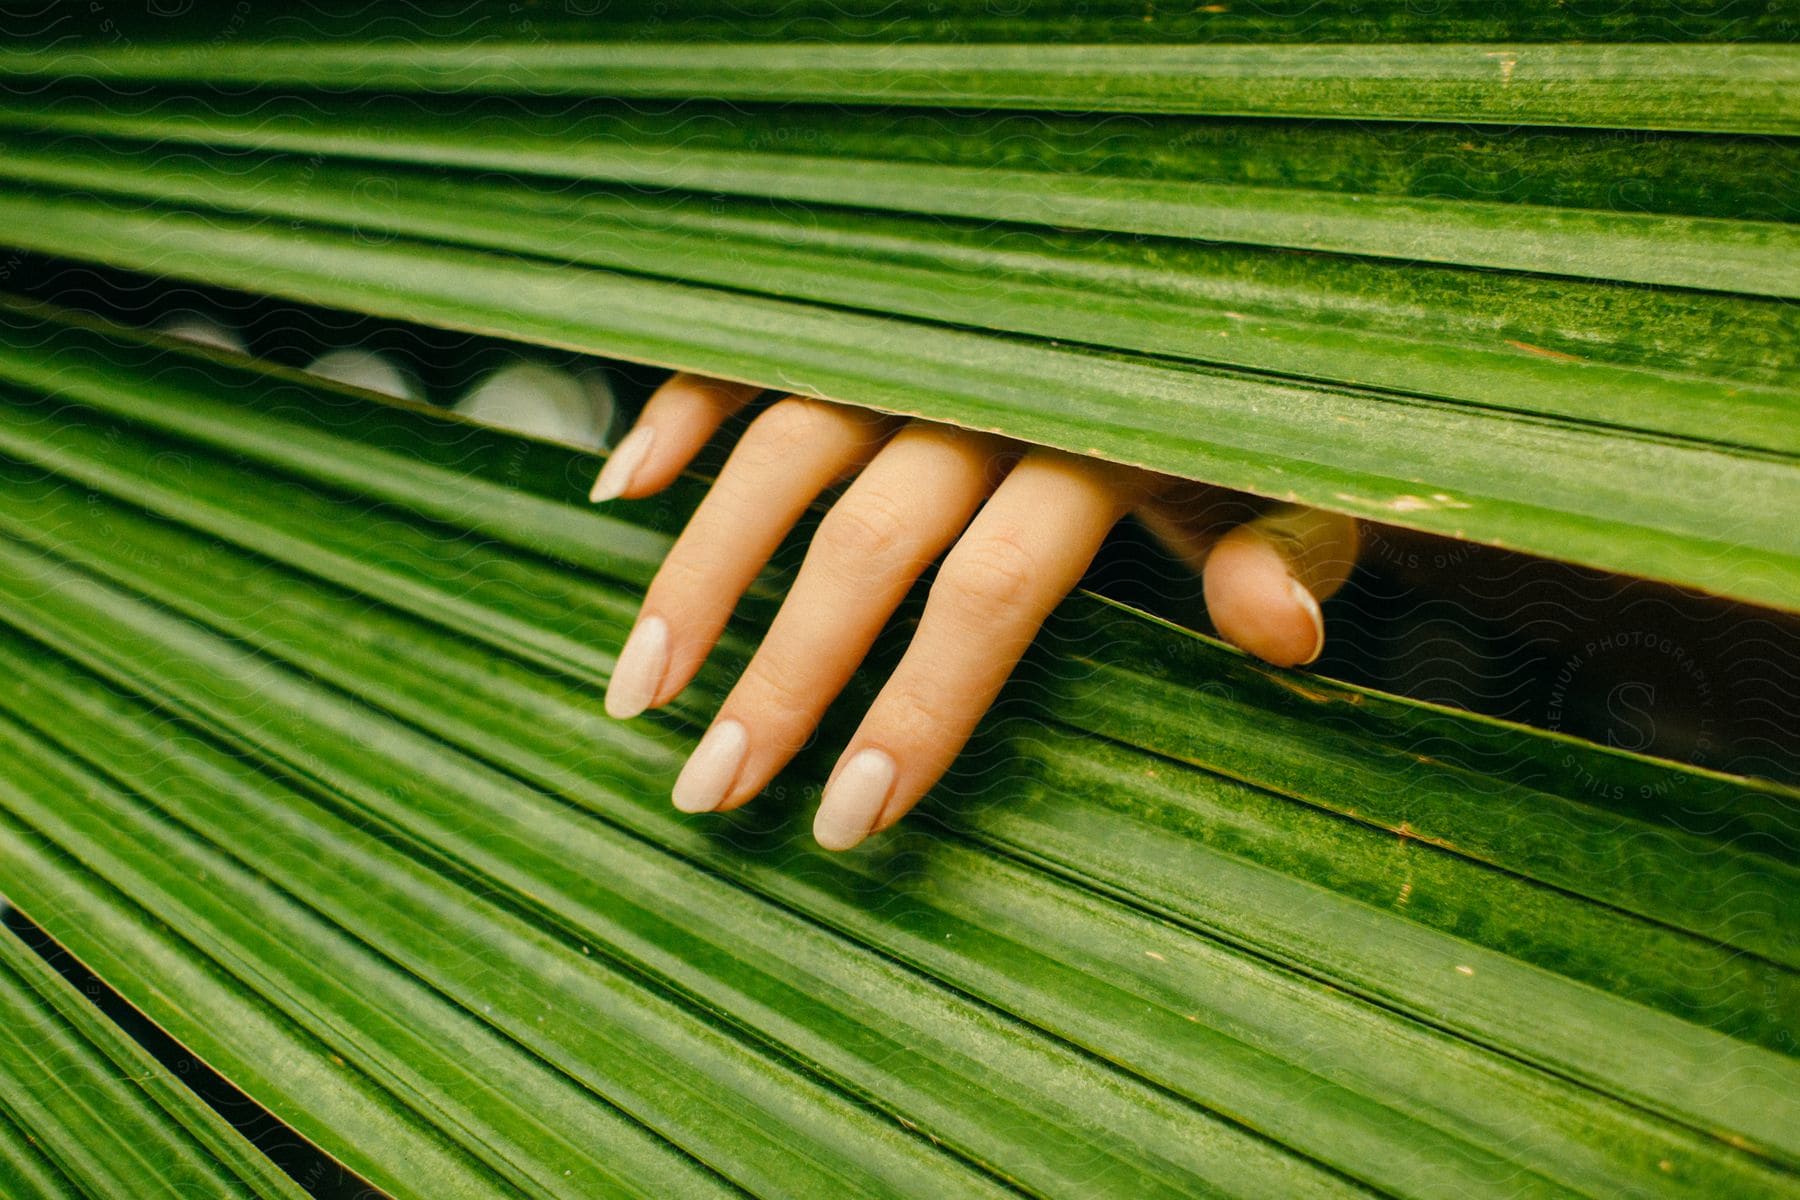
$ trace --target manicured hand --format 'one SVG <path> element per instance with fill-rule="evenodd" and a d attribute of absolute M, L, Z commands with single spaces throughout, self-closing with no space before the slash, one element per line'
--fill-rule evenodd
<path fill-rule="evenodd" d="M 805 511 L 829 486 L 852 479 L 820 523 L 795 581 L 767 635 L 678 778 L 672 800 L 684 812 L 728 811 L 755 797 L 803 745 L 921 573 L 942 555 L 916 635 L 835 766 L 814 824 L 815 837 L 827 849 L 846 850 L 900 819 L 948 769 L 1053 608 L 1077 584 L 1114 523 L 1132 511 L 1202 575 L 1209 612 L 1222 636 L 1271 662 L 1290 666 L 1317 658 L 1324 636 L 1318 601 L 1340 586 L 1354 562 L 1357 529 L 1349 518 L 1289 506 L 1259 513 L 1243 496 L 939 424 L 902 420 L 817 400 L 788 397 L 757 414 L 655 577 L 606 692 L 608 714 L 623 719 L 671 701 L 695 677 L 743 594 Z M 648 496 L 669 485 L 728 417 L 758 397 L 758 388 L 681 374 L 663 384 L 602 470 L 591 495 L 595 501 Z"/>

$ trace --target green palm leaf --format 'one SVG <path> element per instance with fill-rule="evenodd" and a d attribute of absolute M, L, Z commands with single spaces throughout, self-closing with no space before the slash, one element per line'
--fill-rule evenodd
<path fill-rule="evenodd" d="M 0 794 L 6 890 L 135 1002 L 314 1140 L 399 1196 L 445 1187 L 574 1195 L 731 1182 L 761 1190 L 965 1191 L 1001 1180 L 1045 1192 L 1342 1191 L 1351 1179 L 1398 1194 L 1605 1191 L 1625 1179 L 1653 1191 L 1788 1195 L 1796 1076 L 1782 1041 L 1794 1002 L 1790 917 L 1756 902 L 1794 897 L 1782 791 L 1329 685 L 1308 695 L 1192 636 L 1078 602 L 988 736 L 958 795 L 880 855 L 837 859 L 808 848 L 799 805 L 761 804 L 720 839 L 668 809 L 661 793 L 731 670 L 711 668 L 673 724 L 615 725 L 600 716 L 596 692 L 662 540 L 574 507 L 592 458 L 483 432 L 426 410 L 372 405 L 342 391 L 77 332 L 90 362 L 118 370 L 103 408 L 67 407 L 103 392 L 75 377 L 46 404 L 17 391 L 7 411 L 0 589 L 8 619 L 4 737 L 21 770 Z M 1522 839 L 1459 812 L 1441 846 L 1349 820 L 1436 819 L 1477 783 L 1485 806 L 1526 823 L 1613 819 L 1658 886 L 1589 898 L 1569 888 L 1604 843 Z M 265 1038 L 356 1083 L 362 1115 L 295 1072 L 267 1075 Z M 1555 780 L 1640 781 L 1671 800 L 1624 815 Z M 1719 834 L 1686 847 L 1670 816 L 1693 805 L 1719 815 Z M 1162 674 L 1213 679 L 1206 707 L 1163 700 Z M 169 923 L 153 961 L 132 951 L 147 926 L 127 895 Z M 1252 757 L 1232 749 L 1235 719 L 1272 738 Z M 1202 760 L 1272 792 L 1172 761 L 1212 741 Z M 1399 808 L 1362 814 L 1368 771 Z M 200 999 L 175 1003 L 155 980 L 174 970 Z M 406 1147 L 433 1146 L 430 1170 L 398 1171 Z M 1396 869 L 1415 885 L 1395 904 Z"/>
<path fill-rule="evenodd" d="M 595 511 L 583 501 L 600 458 L 11 297 L 0 306 L 0 890 L 131 1005 L 295 1133 L 397 1200 L 471 1196 L 1800 1196 L 1800 858 L 1795 791 L 1280 670 L 1089 594 L 1066 601 L 952 774 L 908 823 L 852 856 L 820 852 L 804 828 L 848 711 L 748 810 L 698 821 L 671 810 L 668 786 L 772 615 L 787 576 L 772 568 L 682 699 L 644 721 L 608 721 L 598 700 L 649 579 L 707 481 L 685 478 L 662 504 Z M 1299 0 L 1163 9 L 1127 0 L 1004 11 L 970 0 L 899 12 L 882 0 L 664 5 L 625 0 L 576 21 L 547 6 L 326 4 L 295 13 L 11 13 L 0 19 L 0 245 L 42 255 L 751 381 L 1010 436 L 1261 494 L 1785 607 L 1800 607 L 1796 54 L 1778 7 L 1724 0 L 1698 11 Z M 0 1189 L 9 1195 L 294 1194 L 291 1183 L 15 938 L 0 940 Z M 852 682 L 846 711 L 878 686 L 880 661 Z"/>
<path fill-rule="evenodd" d="M 10 934 L 0 934 L 0 1020 L 7 1032 L 0 1040 L 0 1133 L 8 1196 L 52 1198 L 74 1195 L 126 1198 L 145 1195 L 151 1188 L 163 1194 L 287 1198 L 305 1194 L 211 1110 L 179 1080 L 96 1009 L 76 988 Z"/>
<path fill-rule="evenodd" d="M 998 429 L 1027 440 L 1389 522 L 1672 580 L 1770 604 L 1793 605 L 1800 594 L 1800 530 L 1781 498 L 1794 494 L 1796 468 L 1788 458 L 1608 432 L 1337 389 L 1302 387 L 1210 372 L 1169 362 L 975 334 L 967 331 L 444 247 L 370 242 L 353 234 L 97 208 L 85 201 L 0 198 L 0 214 L 15 243 L 327 304 L 679 366 L 977 428 Z M 0 369 L 16 380 L 71 388 L 104 367 L 74 345 L 61 355 L 40 344 L 41 330 L 29 319 L 0 332 L 13 346 Z M 1724 494 L 1771 496 L 1772 505 L 1721 507 Z"/>
<path fill-rule="evenodd" d="M 1789 348 L 1797 333 L 1791 305 L 1739 296 L 1702 295 L 1302 256 L 1182 242 L 1108 242 L 1089 235 L 1031 231 L 677 195 L 657 199 L 618 190 L 585 190 L 396 168 L 207 152 L 158 158 L 140 146 L 47 144 L 20 140 L 1 143 L 0 173 L 19 181 L 352 228 L 363 233 L 434 240 L 828 304 L 1362 386 L 1784 453 L 1800 450 Z"/>
<path fill-rule="evenodd" d="M 1221 241 L 1790 297 L 1800 294 L 1788 184 L 1798 176 L 1796 143 L 1764 138 L 1698 138 L 1598 132 L 1517 137 L 1456 127 L 1100 118 L 1053 114 L 1001 115 L 916 112 L 683 105 L 640 107 L 504 98 L 347 96 L 323 106 L 306 96 L 56 94 L 0 104 L 0 127 L 141 139 L 161 146 L 186 144 L 471 169 L 1114 232 Z M 1634 199 L 1628 210 L 1614 203 L 1621 190 Z"/>
<path fill-rule="evenodd" d="M 15 50 L 0 56 L 0 76 L 123 82 L 681 98 L 1103 111 L 1482 122 L 1780 134 L 1800 133 L 1800 57 L 1787 45 L 1545 45 L 1541 44 L 1100 46 L 1047 44 L 923 45 L 642 43 L 181 45 L 69 50 Z"/>

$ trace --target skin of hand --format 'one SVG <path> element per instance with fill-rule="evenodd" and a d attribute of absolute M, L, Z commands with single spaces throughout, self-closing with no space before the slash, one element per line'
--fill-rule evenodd
<path fill-rule="evenodd" d="M 759 649 L 679 775 L 672 800 L 683 812 L 730 811 L 756 796 L 801 747 L 920 575 L 942 555 L 915 637 L 853 736 L 826 785 L 813 830 L 822 847 L 845 850 L 900 820 L 948 769 L 1053 608 L 1078 583 L 1114 523 L 1132 512 L 1201 575 L 1208 611 L 1222 637 L 1278 666 L 1308 663 L 1323 649 L 1320 601 L 1341 586 L 1354 564 L 1359 537 L 1353 519 L 1292 506 L 1260 509 L 1238 494 L 951 427 L 893 418 L 820 400 L 788 397 L 765 407 L 751 423 L 656 575 L 609 683 L 605 710 L 621 720 L 672 701 L 697 674 L 743 594 L 805 511 L 828 488 L 850 479 L 818 527 L 790 591 Z M 642 498 L 669 486 L 726 420 L 761 394 L 750 386 L 678 373 L 659 388 L 598 475 L 590 499 Z"/>

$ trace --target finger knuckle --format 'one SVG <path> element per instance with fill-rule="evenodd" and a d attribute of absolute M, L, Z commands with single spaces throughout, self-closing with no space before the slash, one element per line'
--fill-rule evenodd
<path fill-rule="evenodd" d="M 945 735 L 946 716 L 941 702 L 922 695 L 916 689 L 903 687 L 884 695 L 866 733 L 870 740 L 892 749 L 936 745 Z"/>
<path fill-rule="evenodd" d="M 821 524 L 818 536 L 821 544 L 834 559 L 863 568 L 888 566 L 907 553 L 912 540 L 912 523 L 902 504 L 891 495 L 873 494 L 857 497 L 848 497 L 833 507 Z"/>
<path fill-rule="evenodd" d="M 720 569 L 716 556 L 699 547 L 683 547 L 680 552 L 669 555 L 659 567 L 647 593 L 646 604 L 653 604 L 659 607 L 686 611 L 719 589 Z"/>
<path fill-rule="evenodd" d="M 959 609 L 983 619 L 999 618 L 1015 608 L 1028 597 L 1037 571 L 1034 559 L 1017 530 L 1002 530 L 960 545 L 946 562 L 943 572 L 933 588 L 933 598 L 941 596 Z"/>
<path fill-rule="evenodd" d="M 779 738 L 795 734 L 803 740 L 810 732 L 819 696 L 819 687 L 788 667 L 768 662 L 754 664 L 740 682 L 733 699 L 733 707 L 753 714 L 758 726 L 767 737 Z"/>
<path fill-rule="evenodd" d="M 800 397 L 789 397 L 774 404 L 753 421 L 742 443 L 745 450 L 762 461 L 779 464 L 795 454 L 817 446 L 828 436 L 833 426 L 833 416 L 827 403 Z"/>

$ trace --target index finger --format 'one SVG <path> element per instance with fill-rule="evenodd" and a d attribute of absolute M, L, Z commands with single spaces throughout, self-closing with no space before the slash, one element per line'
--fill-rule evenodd
<path fill-rule="evenodd" d="M 763 392 L 759 386 L 679 372 L 663 383 L 650 397 L 630 432 L 612 449 L 589 494 L 590 503 L 622 498 L 640 498 L 668 487 L 726 420 Z"/>

